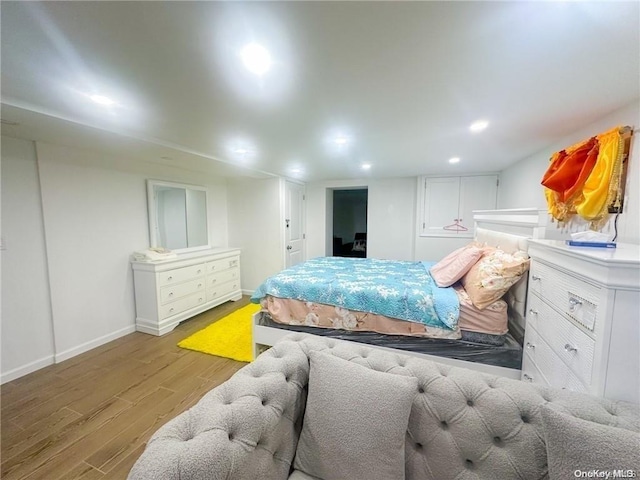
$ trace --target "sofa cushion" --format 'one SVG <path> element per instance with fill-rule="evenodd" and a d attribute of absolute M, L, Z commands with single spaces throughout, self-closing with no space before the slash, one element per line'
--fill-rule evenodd
<path fill-rule="evenodd" d="M 299 470 L 294 470 L 288 478 L 288 480 L 322 480 L 317 477 L 315 477 L 307 474 Z"/>
<path fill-rule="evenodd" d="M 376 371 L 321 352 L 311 351 L 308 395 L 302 430 L 296 453 L 294 467 L 308 474 L 327 480 L 369 480 L 375 478 L 404 479 L 405 471 L 404 447 L 408 421 L 413 400 L 418 391 L 416 378 Z"/>
<path fill-rule="evenodd" d="M 611 472 L 620 470 L 627 471 L 635 471 L 640 465 L 640 434 L 625 429 L 592 422 L 559 412 L 547 406 L 542 406 L 541 411 L 545 432 L 550 480 L 573 478 L 576 476 L 575 472 L 585 472 L 594 471 Z"/>

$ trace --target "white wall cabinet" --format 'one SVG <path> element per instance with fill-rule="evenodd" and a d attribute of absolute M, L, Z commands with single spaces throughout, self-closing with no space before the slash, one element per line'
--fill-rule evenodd
<path fill-rule="evenodd" d="M 237 301 L 242 297 L 240 278 L 240 251 L 236 249 L 215 249 L 182 255 L 177 258 L 155 262 L 132 262 L 136 304 L 136 330 L 155 335 L 163 335 L 174 329 L 181 321 L 230 300 Z"/>
<path fill-rule="evenodd" d="M 420 236 L 445 237 L 473 237 L 473 210 L 490 210 L 496 208 L 498 179 L 497 175 L 479 175 L 477 176 L 447 177 L 420 177 L 418 188 L 418 219 Z M 466 229 L 456 227 L 444 228 L 458 223 Z"/>
<path fill-rule="evenodd" d="M 563 241 L 543 240 L 530 240 L 528 250 L 532 260 L 530 271 L 522 376 L 522 380 L 587 393 L 612 399 L 640 403 L 640 323 L 638 319 L 638 307 L 640 303 L 640 249 L 637 245 L 619 244 L 617 249 L 579 248 L 566 246 Z"/>

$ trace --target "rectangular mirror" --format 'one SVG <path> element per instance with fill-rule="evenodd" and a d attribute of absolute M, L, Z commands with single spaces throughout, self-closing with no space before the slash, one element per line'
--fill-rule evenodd
<path fill-rule="evenodd" d="M 208 232 L 207 213 L 207 192 L 205 187 L 152 180 L 147 181 L 150 233 L 151 247 L 163 247 L 178 252 L 186 252 L 210 248 Z"/>

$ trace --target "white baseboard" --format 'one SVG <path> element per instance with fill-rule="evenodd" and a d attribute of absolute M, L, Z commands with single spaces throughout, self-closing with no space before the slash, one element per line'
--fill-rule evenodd
<path fill-rule="evenodd" d="M 62 352 L 55 354 L 55 363 L 59 363 L 63 361 L 76 356 L 90 350 L 128 334 L 135 332 L 135 325 L 131 325 L 111 333 L 72 348 Z"/>
<path fill-rule="evenodd" d="M 43 358 L 39 359 L 17 368 L 11 370 L 0 375 L 0 383 L 3 384 L 16 379 L 40 369 L 48 366 L 54 364 L 54 355 L 50 355 Z"/>
<path fill-rule="evenodd" d="M 252 296 L 254 292 L 254 290 L 252 290 L 242 289 L 242 293 L 243 295 L 247 295 Z"/>

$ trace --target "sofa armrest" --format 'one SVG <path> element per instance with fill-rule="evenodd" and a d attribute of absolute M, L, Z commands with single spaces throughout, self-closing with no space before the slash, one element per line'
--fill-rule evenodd
<path fill-rule="evenodd" d="M 145 450 L 132 469 L 128 478 L 132 480 L 166 480 L 175 479 L 240 480 L 259 479 L 287 480 L 295 453 L 306 399 L 309 365 L 307 356 L 296 342 L 283 342 L 260 355 L 257 360 L 238 371 L 227 381 L 209 392 L 193 407 L 170 421 L 158 430 L 149 441 Z"/>

